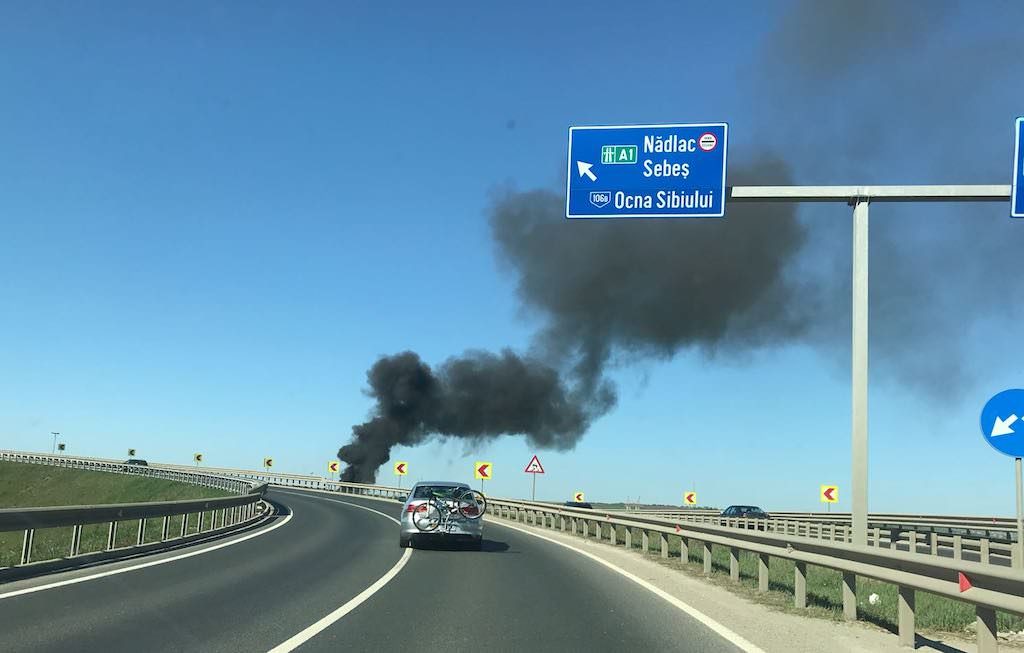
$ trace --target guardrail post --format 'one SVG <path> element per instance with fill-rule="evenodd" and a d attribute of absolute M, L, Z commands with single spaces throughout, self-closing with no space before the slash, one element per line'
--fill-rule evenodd
<path fill-rule="evenodd" d="M 617 533 L 615 524 L 610 524 L 610 530 L 609 541 L 612 546 L 617 546 Z"/>
<path fill-rule="evenodd" d="M 875 527 L 873 530 L 874 545 L 877 549 L 881 547 L 881 533 L 879 527 Z"/>
<path fill-rule="evenodd" d="M 984 564 L 990 564 L 990 540 L 987 538 L 982 538 L 980 541 L 980 562 Z"/>
<path fill-rule="evenodd" d="M 702 542 L 703 550 L 703 570 L 705 575 L 711 575 L 712 571 L 712 545 L 707 541 Z"/>
<path fill-rule="evenodd" d="M 204 524 L 205 516 L 206 512 L 201 510 L 199 513 L 198 524 L 197 529 L 197 533 L 202 533 Z"/>
<path fill-rule="evenodd" d="M 760 592 L 767 592 L 769 588 L 769 568 L 770 558 L 768 554 L 762 553 L 758 555 L 758 588 Z"/>
<path fill-rule="evenodd" d="M 913 530 L 908 532 L 908 553 L 917 553 L 917 532 Z"/>
<path fill-rule="evenodd" d="M 142 517 L 139 521 L 136 544 L 138 546 L 144 544 L 145 535 L 146 519 Z"/>
<path fill-rule="evenodd" d="M 170 516 L 165 516 L 162 518 L 161 537 L 160 541 L 163 542 L 168 539 L 169 531 L 169 524 Z"/>
<path fill-rule="evenodd" d="M 683 563 L 689 563 L 690 559 L 689 552 L 689 540 L 685 537 L 680 536 L 680 558 Z"/>
<path fill-rule="evenodd" d="M 730 573 L 730 579 L 733 581 L 739 581 L 739 549 L 736 547 L 729 547 Z"/>
<path fill-rule="evenodd" d="M 187 531 L 188 519 L 189 515 L 187 513 L 182 516 L 182 519 L 180 537 L 185 538 Z"/>
<path fill-rule="evenodd" d="M 642 529 L 641 532 L 642 552 L 646 555 L 649 551 L 649 534 L 646 529 Z"/>
<path fill-rule="evenodd" d="M 106 546 L 105 550 L 109 551 L 113 549 L 115 544 L 117 529 L 117 521 L 111 521 L 108 528 L 108 534 Z"/>
<path fill-rule="evenodd" d="M 28 564 L 31 560 L 31 554 L 34 538 L 34 529 L 25 529 L 23 537 L 23 543 L 21 552 L 20 565 Z"/>
<path fill-rule="evenodd" d="M 633 547 L 633 538 L 632 527 L 626 527 L 624 537 L 624 544 L 626 549 L 631 550 Z"/>
<path fill-rule="evenodd" d="M 931 555 L 936 556 L 938 555 L 938 534 L 933 531 L 930 534 L 930 551 Z"/>
<path fill-rule="evenodd" d="M 953 558 L 956 560 L 962 560 L 962 535 L 953 535 Z"/>
<path fill-rule="evenodd" d="M 856 575 L 852 573 L 843 573 L 842 585 L 843 615 L 846 620 L 853 621 L 857 619 L 856 590 Z"/>
<path fill-rule="evenodd" d="M 997 649 L 996 612 L 993 609 L 980 606 L 976 606 L 977 653 L 996 653 Z"/>
<path fill-rule="evenodd" d="M 807 563 L 798 561 L 795 564 L 794 587 L 794 607 L 801 609 L 806 608 L 806 587 Z"/>
<path fill-rule="evenodd" d="M 905 586 L 898 586 L 898 628 L 899 642 L 901 646 L 914 647 L 915 641 L 915 590 Z"/>
<path fill-rule="evenodd" d="M 559 518 L 560 530 L 564 532 L 566 529 L 566 520 L 564 515 L 559 515 Z"/>
<path fill-rule="evenodd" d="M 664 533 L 660 533 L 661 553 L 661 558 L 668 558 L 669 556 L 668 535 Z"/>
<path fill-rule="evenodd" d="M 81 544 L 81 535 L 83 526 L 79 524 L 72 527 L 72 536 L 69 557 L 74 557 L 79 555 Z"/>

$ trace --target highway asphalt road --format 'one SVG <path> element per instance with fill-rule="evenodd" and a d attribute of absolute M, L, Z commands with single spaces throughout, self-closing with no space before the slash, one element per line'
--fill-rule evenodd
<path fill-rule="evenodd" d="M 398 547 L 398 524 L 380 513 L 397 518 L 398 504 L 346 496 L 273 489 L 267 496 L 291 516 L 274 517 L 273 530 L 205 553 L 72 584 L 6 597 L 6 593 L 170 557 L 166 554 L 0 586 L 0 651 L 268 651 L 286 642 L 301 651 L 385 651 L 408 647 L 426 651 L 537 651 L 612 650 L 737 651 L 737 647 L 668 602 L 601 565 L 561 546 L 496 524 L 486 525 L 483 550 L 435 549 L 406 551 Z M 309 628 L 361 594 L 369 596 L 341 617 Z M 377 582 L 376 593 L 365 591 Z"/>

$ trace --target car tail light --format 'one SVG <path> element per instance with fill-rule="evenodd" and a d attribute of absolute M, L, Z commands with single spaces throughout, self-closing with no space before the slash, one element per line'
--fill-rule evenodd
<path fill-rule="evenodd" d="M 468 516 L 476 515 L 478 512 L 477 506 L 466 506 L 461 509 L 462 513 Z"/>

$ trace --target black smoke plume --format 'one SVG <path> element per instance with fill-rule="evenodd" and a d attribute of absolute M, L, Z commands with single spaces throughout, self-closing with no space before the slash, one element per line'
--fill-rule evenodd
<path fill-rule="evenodd" d="M 377 401 L 371 421 L 353 427 L 353 441 L 338 451 L 348 480 L 370 481 L 395 444 L 416 445 L 433 435 L 474 440 L 521 433 L 541 447 L 572 448 L 592 421 L 614 406 L 615 394 L 606 372 L 612 366 L 696 350 L 710 357 L 743 357 L 759 349 L 805 342 L 816 345 L 844 369 L 849 363 L 850 216 L 848 207 L 729 203 L 725 220 L 566 221 L 561 189 L 500 193 L 489 214 L 498 256 L 515 279 L 521 302 L 542 324 L 528 355 L 469 353 L 432 370 L 411 352 L 381 359 L 369 372 L 370 395 Z M 1012 30 L 957 30 L 977 9 L 968 3 L 871 0 L 857 3 L 802 1 L 784 16 L 740 81 L 759 108 L 753 124 L 733 126 L 729 185 L 810 184 L 1007 183 L 1009 126 L 1024 101 L 1017 83 L 1019 38 Z M 975 371 L 964 362 L 968 336 L 984 326 L 1018 323 L 1022 284 L 1019 268 L 1024 232 L 1005 217 L 1007 206 L 871 206 L 871 369 L 938 400 L 961 394 Z M 1022 24 L 1024 4 L 986 4 L 1004 26 Z M 742 147 L 754 142 L 765 152 L 753 158 Z"/>
<path fill-rule="evenodd" d="M 520 433 L 540 448 L 570 449 L 583 435 L 591 422 L 615 405 L 615 390 L 604 374 L 611 357 L 670 357 L 682 348 L 697 347 L 709 354 L 737 354 L 793 340 L 805 332 L 812 290 L 786 273 L 787 263 L 804 243 L 805 232 L 791 205 L 737 205 L 727 220 L 683 223 L 668 221 L 586 223 L 564 219 L 564 199 L 552 190 L 510 193 L 497 197 L 489 217 L 500 257 L 518 278 L 519 293 L 525 304 L 537 310 L 546 322 L 528 356 L 474 352 L 447 360 L 435 372 L 412 351 L 379 359 L 368 372 L 369 394 L 377 402 L 370 420 L 353 428 L 353 439 L 337 453 L 347 465 L 342 478 L 356 482 L 371 482 L 395 445 L 416 446 L 432 435 L 473 441 Z M 775 183 L 790 183 L 784 162 L 767 156 L 734 173 L 740 184 L 756 169 Z"/>
<path fill-rule="evenodd" d="M 347 464 L 342 481 L 373 483 L 378 467 L 388 461 L 391 448 L 396 445 L 417 445 L 432 435 L 484 440 L 506 434 L 523 434 L 535 446 L 563 450 L 572 448 L 587 429 L 592 419 L 605 412 L 614 404 L 615 398 L 610 386 L 600 387 L 585 395 L 574 392 L 564 384 L 557 370 L 535 359 L 506 350 L 500 354 L 473 352 L 448 359 L 434 371 L 412 351 L 380 358 L 368 372 L 369 393 L 376 401 L 375 415 L 368 421 L 353 428 L 353 440 L 339 450 L 338 457 Z"/>

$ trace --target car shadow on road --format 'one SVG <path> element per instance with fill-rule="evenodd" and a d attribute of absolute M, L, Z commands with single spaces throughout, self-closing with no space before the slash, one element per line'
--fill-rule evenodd
<path fill-rule="evenodd" d="M 509 544 L 505 542 L 487 539 L 483 539 L 479 551 L 465 542 L 437 540 L 439 541 L 416 541 L 415 548 L 420 550 L 443 551 L 465 551 L 475 553 L 505 553 L 509 552 L 510 548 Z"/>

